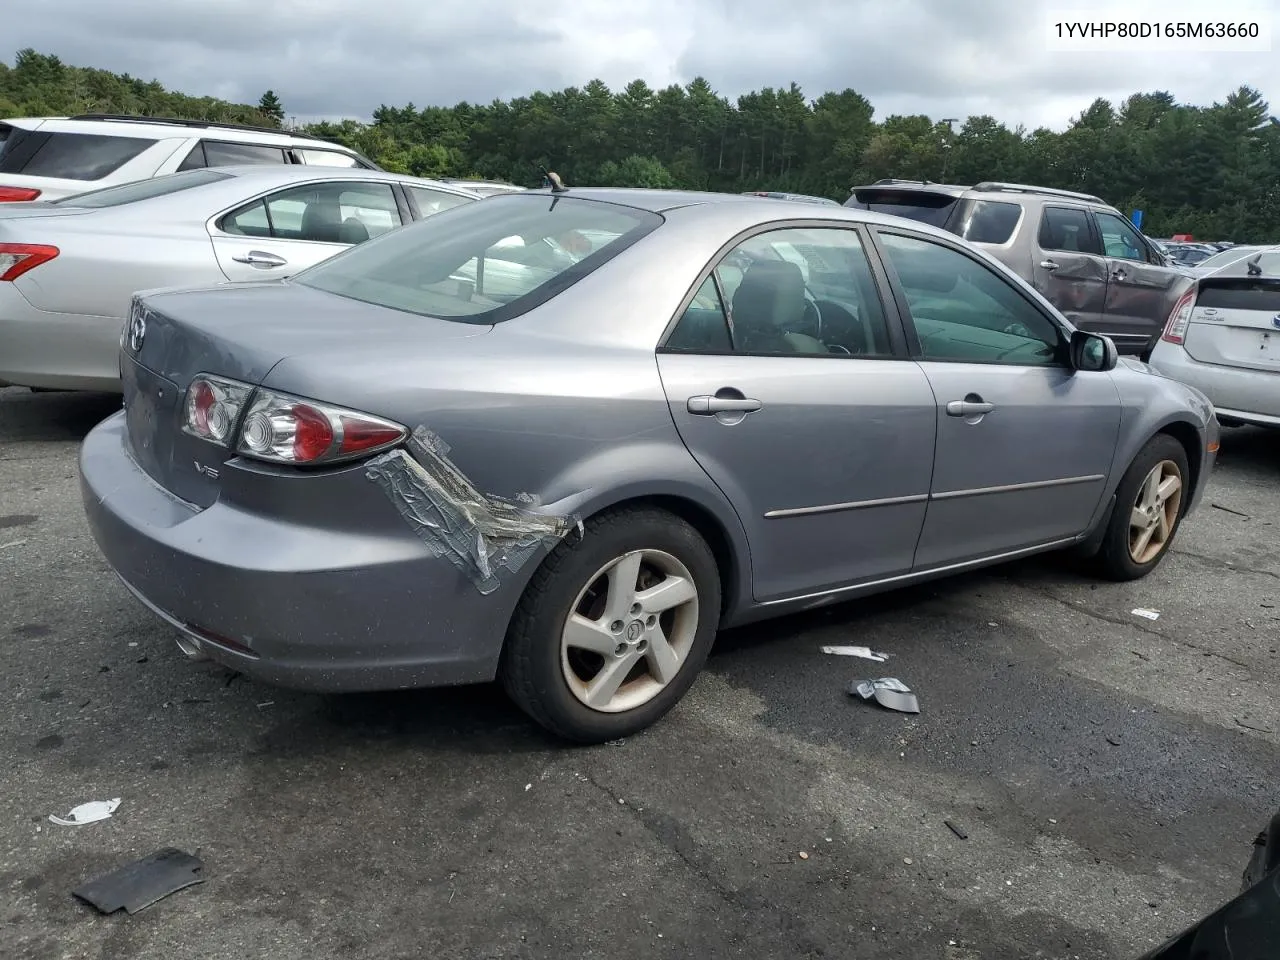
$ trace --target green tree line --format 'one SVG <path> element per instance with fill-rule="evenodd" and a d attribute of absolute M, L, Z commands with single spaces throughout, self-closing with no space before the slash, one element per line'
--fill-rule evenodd
<path fill-rule="evenodd" d="M 639 79 L 614 93 L 602 81 L 485 104 L 460 103 L 452 107 L 378 106 L 371 121 L 309 124 L 305 131 L 358 148 L 388 169 L 424 176 L 482 176 L 528 185 L 540 183 L 539 167 L 556 170 L 568 185 L 620 185 L 740 191 L 764 189 L 811 193 L 844 201 L 852 185 L 887 177 L 966 183 L 1005 180 L 1090 192 L 1121 208 L 1145 210 L 1144 230 L 1159 237 L 1178 232 L 1245 242 L 1280 240 L 1280 124 L 1258 91 L 1242 86 L 1210 106 L 1181 105 L 1166 91 L 1135 93 L 1117 105 L 1099 98 L 1063 131 L 1006 126 L 988 115 L 949 123 L 922 115 L 875 117 L 873 105 L 853 89 L 825 93 L 810 101 L 797 85 L 755 91 L 729 100 L 702 78 L 656 91 Z M 66 66 L 55 57 L 23 49 L 11 67 L 0 62 L 0 116 L 110 112 L 280 126 L 286 109 L 271 90 L 254 106 L 170 92 L 158 83 L 90 68 Z"/>

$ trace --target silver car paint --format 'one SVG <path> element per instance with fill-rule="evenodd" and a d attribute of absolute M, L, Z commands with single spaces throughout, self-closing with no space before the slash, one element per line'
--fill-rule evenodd
<path fill-rule="evenodd" d="M 308 474 L 253 462 L 186 438 L 170 426 L 182 391 L 195 373 L 208 371 L 425 427 L 449 443 L 451 457 L 481 493 L 510 499 L 528 492 L 548 516 L 584 517 L 637 498 L 660 502 L 698 524 L 718 555 L 725 587 L 722 625 L 738 624 L 1087 540 L 1110 513 L 1115 487 L 1132 458 L 1155 431 L 1168 427 L 1186 444 L 1193 467 L 1191 509 L 1201 497 L 1217 440 L 1212 410 L 1196 391 L 1123 365 L 1109 373 L 1062 374 L 1069 386 L 1037 370 L 1025 387 L 1004 370 L 957 364 L 941 379 L 957 391 L 1000 391 L 1017 409 L 1016 436 L 1083 431 L 1023 448 L 1006 432 L 981 447 L 989 464 L 966 466 L 961 437 L 997 430 L 998 418 L 943 422 L 945 401 L 915 361 L 655 356 L 655 348 L 705 270 L 737 235 L 767 225 L 888 225 L 973 251 L 948 233 L 844 208 L 779 204 L 770 200 L 645 191 L 582 190 L 578 194 L 665 211 L 666 224 L 541 307 L 493 328 L 407 316 L 285 283 L 148 296 L 148 332 L 139 356 L 124 355 L 130 412 L 114 415 L 89 434 L 81 453 L 82 496 L 94 536 L 114 570 L 152 607 L 218 660 L 273 682 L 319 689 L 362 689 L 488 680 L 497 668 L 507 624 L 536 563 L 510 574 L 496 591 L 483 595 L 461 570 L 432 556 L 358 464 Z M 972 529 L 945 500 L 977 502 L 994 481 L 1035 482 L 1041 478 L 1079 480 L 1004 501 L 1004 511 L 1027 525 L 974 544 Z M 741 424 L 679 416 L 690 390 L 705 391 L 751 375 L 763 409 Z M 974 254 L 1052 312 L 1046 300 L 984 252 Z M 956 452 L 941 471 L 933 470 L 933 441 L 942 428 L 956 434 L 938 445 Z M 254 656 L 208 641 L 208 630 L 253 646 Z M 927 563 L 913 557 L 915 541 L 929 529 Z M 1061 509 L 1061 518 L 1029 518 L 1033 509 Z M 1052 412 L 1038 419 L 1031 404 L 1053 400 Z M 830 507 L 817 516 L 764 513 Z M 167 406 L 144 405 L 138 398 L 168 394 Z M 756 376 L 747 360 L 783 373 Z M 133 455 L 124 428 L 136 416 Z M 1076 458 L 1048 465 L 1028 463 L 1048 456 Z M 816 373 L 805 363 L 830 364 L 831 373 Z M 351 335 L 376 322 L 377 336 Z"/>
<path fill-rule="evenodd" d="M 0 241 L 55 245 L 60 255 L 9 283 L 0 283 L 0 342 L 8 340 L 9 348 L 0 352 L 0 382 L 49 388 L 118 391 L 117 354 L 119 331 L 133 294 L 140 290 L 289 276 L 345 249 L 345 245 L 269 238 L 230 237 L 217 229 L 217 219 L 245 204 L 276 191 L 306 184 L 355 181 L 410 184 L 478 201 L 478 194 L 434 181 L 377 171 L 328 167 L 257 165 L 217 168 L 227 179 L 134 203 L 95 209 L 76 208 L 73 200 L 60 204 L 0 204 Z M 279 268 L 265 270 L 235 263 L 230 257 L 254 251 L 277 255 L 287 262 Z"/>

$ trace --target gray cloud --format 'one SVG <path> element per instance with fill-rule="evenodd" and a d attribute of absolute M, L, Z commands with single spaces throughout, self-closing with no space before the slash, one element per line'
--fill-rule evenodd
<path fill-rule="evenodd" d="M 354 4 L 347 0 L 112 0 L 39 0 L 26 6 L 23 18 L 5 22 L 6 57 L 27 45 L 72 62 L 154 79 L 183 92 L 253 102 L 270 87 L 294 116 L 367 116 L 380 104 L 483 102 L 602 79 L 615 89 L 640 76 L 655 88 L 703 75 L 725 96 L 796 81 L 809 97 L 852 87 L 872 101 L 878 116 L 920 112 L 936 117 L 988 113 L 1007 123 L 1061 127 L 1099 95 L 1116 101 L 1133 92 L 1167 89 L 1182 101 L 1208 103 L 1245 82 L 1268 92 L 1279 76 L 1271 54 L 1068 53 L 1047 51 L 1043 25 L 1046 7 L 1033 0 L 809 0 L 790 8 L 774 0 L 567 0 L 558 5 L 511 0 L 446 0 L 431 5 L 404 0 Z M 1149 7 L 1163 21 L 1177 5 L 1163 0 Z M 1278 0 L 1264 4 L 1280 13 Z"/>

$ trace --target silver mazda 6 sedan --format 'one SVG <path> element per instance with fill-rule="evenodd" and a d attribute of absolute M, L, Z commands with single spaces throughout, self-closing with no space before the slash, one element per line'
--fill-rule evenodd
<path fill-rule="evenodd" d="M 598 743 L 653 724 L 689 690 L 719 629 L 1044 551 L 1074 547 L 1110 579 L 1141 578 L 1166 556 L 1181 520 L 1203 496 L 1218 445 L 1219 426 L 1204 395 L 1119 358 L 1110 340 L 1076 331 L 1044 298 L 987 254 L 924 224 L 846 208 L 726 195 L 637 190 L 560 188 L 503 195 L 458 207 L 350 249 L 286 281 L 139 295 L 120 344 L 125 408 L 90 432 L 80 454 L 84 504 L 96 541 L 127 587 L 176 630 L 181 649 L 274 684 L 334 692 L 483 682 L 497 677 L 529 715 L 567 739 Z"/>

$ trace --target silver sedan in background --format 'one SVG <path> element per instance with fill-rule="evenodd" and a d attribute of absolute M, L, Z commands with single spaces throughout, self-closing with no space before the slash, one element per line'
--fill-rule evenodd
<path fill-rule="evenodd" d="M 118 354 L 121 330 L 133 293 L 144 289 L 288 277 L 356 244 L 442 210 L 481 199 L 476 192 L 434 181 L 370 170 L 256 165 L 189 171 L 111 187 L 49 202 L 0 205 L 0 383 L 42 388 L 120 391 Z"/>
<path fill-rule="evenodd" d="M 1219 427 L 1203 395 L 1121 359 L 1109 339 L 1075 330 L 1040 294 L 993 258 L 941 229 L 850 208 L 730 195 L 636 190 L 564 189 L 515 193 L 456 208 L 344 252 L 287 281 L 141 295 L 133 307 L 121 356 L 126 404 L 87 436 L 80 455 L 83 500 L 94 539 L 126 585 L 177 632 L 181 649 L 271 683 L 336 692 L 502 680 L 511 696 L 541 724 L 576 741 L 612 740 L 657 721 L 691 686 L 719 629 L 1049 550 L 1078 547 L 1107 578 L 1138 579 L 1157 567 L 1208 483 Z"/>

